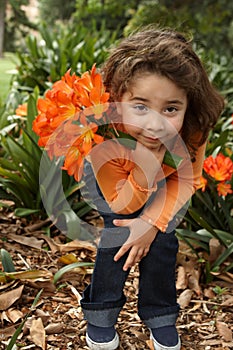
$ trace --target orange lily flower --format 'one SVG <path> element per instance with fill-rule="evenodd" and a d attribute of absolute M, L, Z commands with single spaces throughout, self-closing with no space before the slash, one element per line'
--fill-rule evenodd
<path fill-rule="evenodd" d="M 233 171 L 233 163 L 230 158 L 231 157 L 226 157 L 222 154 L 220 153 L 214 159 L 212 155 L 205 159 L 203 168 L 207 174 L 213 178 L 218 181 L 226 181 L 231 179 Z"/>
<path fill-rule="evenodd" d="M 45 147 L 47 151 L 50 158 L 54 157 L 66 156 L 67 153 L 72 144 L 72 141 L 67 136 L 64 132 L 64 123 L 54 131 L 52 135 L 50 135 L 48 142 Z"/>
<path fill-rule="evenodd" d="M 81 78 L 73 73 L 72 75 L 70 74 L 71 70 L 72 69 L 69 69 L 62 78 L 61 80 L 66 82 L 67 85 L 73 89 L 74 83 L 76 81 L 80 79 Z"/>
<path fill-rule="evenodd" d="M 19 116 L 27 116 L 27 103 L 23 103 L 25 104 L 20 104 L 17 108 L 15 112 L 16 115 Z"/>
<path fill-rule="evenodd" d="M 62 169 L 67 171 L 67 172 L 70 176 L 74 176 L 75 180 L 79 182 L 81 180 L 83 169 L 84 162 L 84 158 L 77 147 L 73 146 L 68 150 L 68 151 L 67 155 L 65 159 L 64 165 L 62 168 Z"/>
<path fill-rule="evenodd" d="M 94 86 L 102 85 L 102 81 L 101 77 L 99 73 L 96 73 L 96 65 L 94 64 L 90 72 L 86 72 L 82 74 L 80 79 L 78 81 L 78 86 L 90 92 Z M 76 85 L 76 81 L 74 84 Z"/>
<path fill-rule="evenodd" d="M 207 179 L 202 176 L 200 178 L 200 184 L 199 189 L 203 190 L 202 191 L 203 193 L 206 189 L 207 183 L 208 183 Z"/>
<path fill-rule="evenodd" d="M 220 196 L 224 196 L 224 197 L 228 195 L 226 194 L 232 194 L 233 192 L 231 188 L 231 185 L 224 182 L 219 182 L 221 183 L 218 183 L 217 187 L 218 195 Z"/>
<path fill-rule="evenodd" d="M 95 119 L 101 119 L 103 112 L 107 110 L 108 106 L 109 105 L 105 105 L 109 98 L 109 93 L 106 93 L 102 81 L 100 73 L 96 73 L 96 69 L 95 64 L 92 68 L 91 73 L 85 72 L 81 77 L 75 84 L 78 90 L 83 89 L 82 95 L 80 97 L 80 102 L 86 107 L 93 107 L 92 113 L 95 117 Z"/>
<path fill-rule="evenodd" d="M 67 130 L 70 128 L 69 132 L 73 132 L 73 135 L 76 135 L 76 139 L 72 145 L 67 152 L 63 169 L 67 170 L 68 174 L 73 175 L 77 181 L 80 181 L 82 173 L 83 163 L 85 158 L 91 150 L 94 145 L 103 142 L 104 138 L 96 133 L 98 127 L 95 123 L 91 123 L 85 126 L 82 126 L 70 123 L 71 124 L 66 124 L 67 129 L 65 134 L 68 135 Z"/>

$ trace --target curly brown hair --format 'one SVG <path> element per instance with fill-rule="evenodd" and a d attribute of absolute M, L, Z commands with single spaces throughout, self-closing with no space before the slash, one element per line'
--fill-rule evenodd
<path fill-rule="evenodd" d="M 130 89 L 130 87 L 136 74 L 143 74 L 147 72 L 159 74 L 166 77 L 175 83 L 178 87 L 183 89 L 187 92 L 188 104 L 181 133 L 182 138 L 192 154 L 202 144 L 206 141 L 209 132 L 214 126 L 224 107 L 224 99 L 210 82 L 206 71 L 200 59 L 194 51 L 190 40 L 188 40 L 180 33 L 170 29 L 165 29 L 145 28 L 144 30 L 134 33 L 120 42 L 118 46 L 113 49 L 109 57 L 102 68 L 103 77 L 105 86 L 111 97 L 112 101 L 120 101 L 123 94 Z"/>

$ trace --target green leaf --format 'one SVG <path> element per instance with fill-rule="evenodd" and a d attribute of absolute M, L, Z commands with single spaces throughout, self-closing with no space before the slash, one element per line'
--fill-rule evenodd
<path fill-rule="evenodd" d="M 0 252 L 1 254 L 1 259 L 4 271 L 5 272 L 15 272 L 15 268 L 10 254 L 9 253 L 9 252 L 2 248 Z"/>
<path fill-rule="evenodd" d="M 195 246 L 196 247 L 197 245 L 202 248 L 206 251 L 208 252 L 209 250 L 209 245 L 208 245 L 210 238 L 207 236 L 202 236 L 195 232 L 190 230 L 182 229 L 176 229 L 179 239 L 181 239 L 185 241 L 191 248 L 195 254 L 197 254 Z"/>
<path fill-rule="evenodd" d="M 40 209 L 36 209 L 22 208 L 16 208 L 14 212 L 15 215 L 19 217 L 24 217 L 34 214 L 38 214 L 42 211 Z"/>
<path fill-rule="evenodd" d="M 5 169 L 13 171 L 17 171 L 17 168 L 13 162 L 8 160 L 9 159 L 1 158 L 0 159 L 0 166 Z"/>
<path fill-rule="evenodd" d="M 14 196 L 10 198 L 12 199 L 11 200 L 15 201 L 16 205 L 19 202 L 21 207 L 23 203 L 26 207 L 33 206 L 33 197 L 31 191 L 19 176 L 20 175 L 16 174 L 9 173 L 10 179 L 10 180 L 0 176 L 0 182 L 1 184 L 2 182 L 4 188 Z M 2 174 L 6 174 L 7 173 L 0 168 L 0 175 Z"/>
<path fill-rule="evenodd" d="M 65 225 L 66 225 L 65 229 L 67 237 L 72 240 L 76 239 L 85 240 L 93 240 L 94 238 L 92 234 L 81 225 L 81 221 L 80 219 L 74 211 L 70 208 L 71 209 L 66 211 L 62 210 L 60 214 L 59 212 L 57 216 L 59 218 L 63 216 L 65 220 Z M 61 229 L 62 231 L 62 226 Z"/>
<path fill-rule="evenodd" d="M 166 150 L 163 161 L 164 164 L 169 166 L 175 169 L 177 169 L 180 165 L 181 164 L 183 159 L 179 156 L 175 154 L 171 153 L 167 151 Z"/>
<path fill-rule="evenodd" d="M 229 246 L 233 241 L 233 235 L 230 233 L 222 230 L 216 229 L 213 230 L 215 231 L 217 236 L 222 239 L 225 243 L 225 246 Z"/>
<path fill-rule="evenodd" d="M 38 96 L 39 93 L 38 88 L 37 86 L 34 90 L 34 93 L 35 97 L 31 94 L 30 94 L 27 105 L 27 121 L 26 119 L 27 130 L 28 134 L 36 141 L 38 140 L 38 136 L 36 134 L 32 129 L 32 125 L 35 118 L 38 113 L 37 108 L 37 101 L 36 103 Z"/>
<path fill-rule="evenodd" d="M 40 164 L 41 159 L 43 151 L 42 150 L 38 145 L 37 143 L 37 139 L 36 137 L 36 141 L 32 136 L 27 130 L 23 130 L 22 136 L 23 140 L 23 147 L 27 150 L 30 155 L 31 159 L 31 163 L 35 169 L 36 171 L 33 172 L 38 175 L 38 171 Z"/>
<path fill-rule="evenodd" d="M 189 248 L 190 246 L 190 248 L 195 255 L 199 258 L 198 251 L 197 253 L 196 245 L 193 245 L 191 241 L 184 236 L 180 236 L 178 232 L 177 234 L 178 238 L 182 240 L 186 243 Z"/>
<path fill-rule="evenodd" d="M 228 137 L 228 130 L 226 130 L 222 132 L 221 133 L 215 142 L 209 145 L 208 148 L 208 154 L 212 154 L 216 148 L 220 146 L 223 147 L 224 147 L 227 141 Z"/>
<path fill-rule="evenodd" d="M 214 263 L 212 267 L 212 269 L 213 269 L 219 266 L 227 260 L 229 256 L 233 253 L 233 241 L 229 246 L 217 259 Z"/>
<path fill-rule="evenodd" d="M 38 179 L 37 179 L 33 176 L 32 175 L 32 171 L 35 169 L 34 156 L 27 150 L 18 142 L 12 138 L 8 136 L 4 141 L 4 144 L 7 148 L 9 152 L 11 157 L 13 160 L 17 169 L 21 174 L 22 177 L 27 184 L 29 188 L 37 188 L 38 186 Z"/>
<path fill-rule="evenodd" d="M 67 198 L 74 194 L 74 193 L 78 191 L 83 187 L 84 187 L 85 183 L 84 182 L 81 182 L 77 183 L 73 184 L 75 185 L 71 185 L 65 190 L 64 194 L 65 192 L 65 197 Z"/>
<path fill-rule="evenodd" d="M 176 229 L 176 233 L 177 231 L 181 236 L 181 237 L 183 236 L 191 238 L 195 240 L 201 241 L 207 243 L 209 243 L 211 236 L 207 231 L 205 231 L 206 233 L 205 235 L 201 234 L 200 231 L 195 232 L 190 230 L 184 229 Z"/>
<path fill-rule="evenodd" d="M 76 268 L 85 267 L 93 267 L 94 265 L 94 263 L 88 262 L 77 262 L 65 266 L 55 273 L 53 280 L 54 284 L 56 284 L 59 279 L 63 276 L 63 274 L 68 272 Z"/>
<path fill-rule="evenodd" d="M 30 53 L 35 60 L 39 58 L 38 48 L 37 41 L 36 37 L 32 36 L 33 35 L 28 35 L 26 39 L 26 42 L 29 49 L 30 49 Z"/>
<path fill-rule="evenodd" d="M 77 216 L 81 218 L 91 211 L 94 208 L 88 204 L 88 203 L 83 200 L 84 201 L 78 202 L 79 203 L 73 205 L 72 207 L 75 212 L 76 212 Z"/>
<path fill-rule="evenodd" d="M 226 203 L 224 199 L 220 196 L 219 197 L 216 193 L 216 195 L 218 199 L 219 204 L 221 207 L 223 215 L 224 214 L 227 224 L 228 222 L 230 232 L 233 234 L 233 219 L 231 214 L 230 213 L 231 208 L 229 205 L 229 208 L 228 208 Z M 232 178 L 233 180 L 233 177 Z"/>
<path fill-rule="evenodd" d="M 41 160 L 40 173 L 40 191 L 44 206 L 47 212 L 51 216 L 57 210 L 55 209 L 60 207 L 66 209 L 68 208 L 67 202 L 65 197 L 63 188 L 62 183 L 62 172 L 60 168 L 61 160 L 57 163 L 54 161 L 50 161 L 44 152 Z"/>
<path fill-rule="evenodd" d="M 220 238 L 221 243 L 225 246 L 225 242 L 219 237 L 218 236 L 214 230 L 203 217 L 201 213 L 196 210 L 192 209 L 194 208 L 189 208 L 188 211 L 191 216 L 198 224 L 204 228 L 209 232 L 213 235 L 212 236 L 218 239 Z"/>
<path fill-rule="evenodd" d="M 195 193 L 195 196 L 204 204 L 205 208 L 207 208 L 212 215 L 213 217 L 211 224 L 213 228 L 216 224 L 215 222 L 217 222 L 221 228 L 224 228 L 223 220 L 220 218 L 218 213 L 214 207 L 214 203 L 212 202 L 211 197 L 208 192 L 204 192 L 204 193 L 200 190 Z"/>
<path fill-rule="evenodd" d="M 21 178 L 18 173 L 12 172 L 6 169 L 3 169 L 1 166 L 0 168 L 0 175 L 5 177 L 11 180 L 16 183 L 16 184 L 21 186 L 23 187 L 27 187 L 27 183 L 26 183 L 25 179 Z M 1 182 L 1 178 L 0 180 Z"/>

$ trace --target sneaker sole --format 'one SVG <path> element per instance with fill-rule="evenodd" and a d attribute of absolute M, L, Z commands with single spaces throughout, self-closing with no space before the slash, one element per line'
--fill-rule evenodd
<path fill-rule="evenodd" d="M 114 338 L 112 341 L 104 343 L 100 343 L 93 341 L 86 333 L 86 342 L 89 348 L 89 349 L 94 350 L 103 350 L 101 349 L 110 350 L 115 350 L 118 348 L 119 344 L 119 337 L 117 333 L 116 333 Z"/>
<path fill-rule="evenodd" d="M 177 345 L 170 347 L 163 345 L 156 341 L 157 340 L 153 337 L 152 332 L 150 338 L 152 339 L 154 347 L 154 350 L 180 350 L 181 348 L 181 342 L 179 337 L 178 343 Z"/>

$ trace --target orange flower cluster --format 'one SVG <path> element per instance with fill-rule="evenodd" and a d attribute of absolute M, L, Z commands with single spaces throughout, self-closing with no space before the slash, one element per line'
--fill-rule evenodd
<path fill-rule="evenodd" d="M 225 196 L 229 194 L 233 193 L 230 182 L 232 177 L 233 171 L 233 163 L 231 159 L 230 158 L 225 156 L 221 153 L 220 153 L 214 158 L 212 155 L 206 158 L 204 162 L 203 168 L 206 174 L 217 182 L 217 191 L 219 196 Z M 202 175 L 201 180 L 201 185 L 202 191 L 205 191 L 208 184 L 208 180 L 204 177 Z"/>
<path fill-rule="evenodd" d="M 105 90 L 102 80 L 101 75 L 97 72 L 94 64 L 90 72 L 86 72 L 80 76 L 70 74 L 70 70 L 58 81 L 54 83 L 51 89 L 47 91 L 44 98 L 39 98 L 37 104 L 38 114 L 33 123 L 33 130 L 39 137 L 38 145 L 46 148 L 50 158 L 64 156 L 65 158 L 63 169 L 67 170 L 69 175 L 73 175 L 76 180 L 80 181 L 82 175 L 83 163 L 85 157 L 90 151 L 94 144 L 98 144 L 104 140 L 102 136 L 97 134 L 98 128 L 97 121 L 103 117 L 103 113 L 107 110 L 109 95 Z M 93 119 L 87 118 L 87 110 L 88 116 L 92 115 Z"/>

